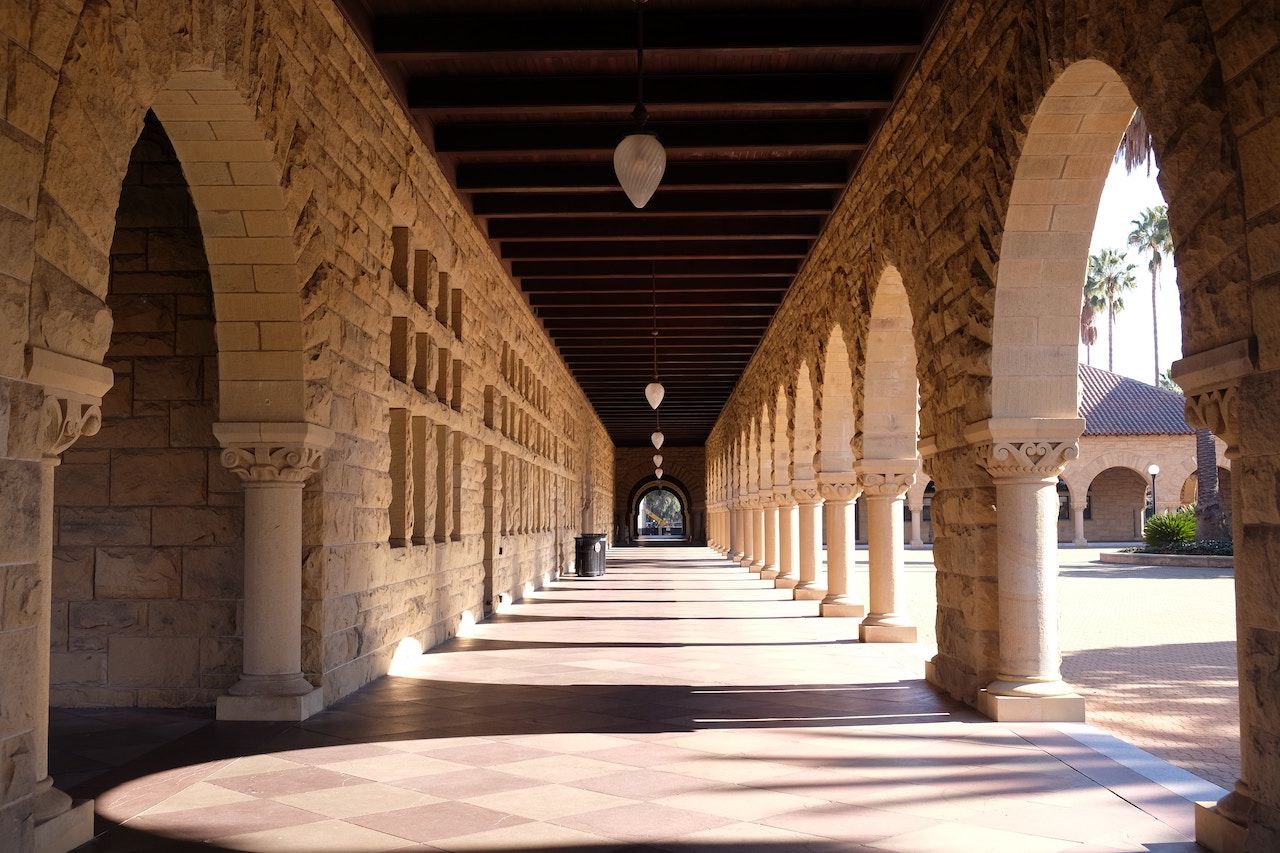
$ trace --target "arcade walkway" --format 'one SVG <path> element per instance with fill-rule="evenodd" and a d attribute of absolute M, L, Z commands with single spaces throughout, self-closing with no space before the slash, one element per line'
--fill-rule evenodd
<path fill-rule="evenodd" d="M 223 849 L 265 851 L 501 850 L 966 851 L 1033 853 L 1064 851 L 1192 851 L 1192 805 L 1173 791 L 1083 745 L 1066 726 L 991 724 L 926 688 L 914 646 L 859 646 L 855 620 L 813 618 L 816 602 L 797 602 L 705 549 L 614 550 L 606 578 L 560 581 L 537 593 L 303 724 L 208 724 L 90 785 L 105 832 L 89 850 Z M 1177 770 L 1146 770 L 1187 795 L 1200 795 Z"/>

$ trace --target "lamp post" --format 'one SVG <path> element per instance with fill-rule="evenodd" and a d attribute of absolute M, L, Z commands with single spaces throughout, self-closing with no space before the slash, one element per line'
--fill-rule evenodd
<path fill-rule="evenodd" d="M 1151 478 L 1151 502 L 1150 511 L 1148 518 L 1155 515 L 1157 510 L 1156 495 L 1156 479 L 1161 469 L 1157 464 L 1153 463 L 1148 466 L 1147 471 Z"/>

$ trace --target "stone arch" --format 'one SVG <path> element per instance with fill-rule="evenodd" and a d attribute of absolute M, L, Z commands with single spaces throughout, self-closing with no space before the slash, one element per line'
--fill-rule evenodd
<path fill-rule="evenodd" d="M 774 410 L 773 465 L 774 486 L 788 488 L 792 478 L 791 449 L 788 434 L 790 422 L 786 392 L 782 385 L 778 385 L 775 392 Z"/>
<path fill-rule="evenodd" d="M 801 362 L 796 373 L 793 417 L 792 454 L 792 475 L 794 480 L 801 481 L 813 480 L 817 473 L 815 467 L 817 460 L 817 437 L 815 415 L 816 407 L 810 370 L 806 362 Z"/>
<path fill-rule="evenodd" d="M 294 234 L 295 216 L 290 215 L 275 143 L 269 140 L 249 101 L 220 70 L 147 69 L 150 78 L 113 51 L 78 51 L 64 67 L 54 99 L 42 178 L 32 286 L 30 341 L 32 346 L 94 363 L 101 362 L 110 339 L 111 319 L 105 303 L 109 254 L 121 184 L 147 110 L 154 112 L 172 141 L 195 206 L 211 277 L 217 326 L 221 421 L 306 421 L 301 297 Z M 86 13 L 74 39 L 93 41 L 105 38 L 108 23 Z M 95 133 L 93 146 L 83 145 L 85 132 Z M 131 102 L 117 97 L 122 92 L 134 93 Z M 93 93 L 110 91 L 111 99 Z"/>
<path fill-rule="evenodd" d="M 773 474 L 774 452 L 773 444 L 775 432 L 767 402 L 760 405 L 758 460 L 759 471 L 758 488 L 762 491 L 768 491 L 772 489 L 773 483 Z"/>
<path fill-rule="evenodd" d="M 852 376 L 849 353 L 841 327 L 835 324 L 828 334 L 825 347 L 817 417 L 819 432 L 818 454 L 820 458 L 819 467 L 822 472 L 844 472 L 852 470 L 853 462 L 852 444 L 854 425 Z"/>
<path fill-rule="evenodd" d="M 691 514 L 693 505 L 688 487 L 680 480 L 664 474 L 662 480 L 650 475 L 635 484 L 630 491 L 627 504 L 628 510 L 627 524 L 632 543 L 639 537 L 637 519 L 641 502 L 648 493 L 662 489 L 672 492 L 680 502 L 683 522 L 682 537 L 685 542 L 691 539 Z"/>
<path fill-rule="evenodd" d="M 916 458 L 919 427 L 919 400 L 912 314 L 902 277 L 895 266 L 887 266 L 872 291 L 869 328 L 863 342 L 863 380 L 857 390 L 860 415 L 860 458 L 880 460 Z"/>
<path fill-rule="evenodd" d="M 1076 418 L 1078 413 L 1077 346 L 1080 308 L 1089 247 L 1100 196 L 1121 136 L 1137 107 L 1125 84 L 1110 66 L 1098 60 L 1083 60 L 1070 65 L 1050 86 L 1034 115 L 1016 164 L 999 250 L 992 331 L 991 408 L 993 418 Z"/>

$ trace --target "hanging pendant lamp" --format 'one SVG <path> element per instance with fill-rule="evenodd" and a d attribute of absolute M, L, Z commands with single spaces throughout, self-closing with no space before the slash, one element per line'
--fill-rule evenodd
<path fill-rule="evenodd" d="M 655 467 L 660 467 L 663 463 L 663 458 L 660 454 L 656 454 L 653 456 L 653 460 Z"/>
<path fill-rule="evenodd" d="M 661 449 L 665 437 L 661 431 L 655 431 L 651 436 L 652 443 L 655 449 Z"/>
<path fill-rule="evenodd" d="M 664 472 L 660 467 L 656 469 L 655 474 L 657 479 L 660 480 L 662 479 Z"/>
<path fill-rule="evenodd" d="M 651 334 L 653 345 L 653 381 L 646 386 L 645 396 L 652 409 L 657 410 L 665 396 L 665 388 L 659 380 L 658 367 L 658 331 L 656 319 L 656 261 L 651 261 L 652 322 Z"/>
<path fill-rule="evenodd" d="M 637 18 L 637 102 L 632 114 L 637 124 L 637 130 L 623 139 L 615 149 L 613 160 L 616 175 L 620 185 L 636 209 L 643 209 L 656 190 L 665 172 L 666 160 L 665 150 L 654 133 L 644 130 L 648 117 L 643 95 L 643 0 L 636 0 Z"/>

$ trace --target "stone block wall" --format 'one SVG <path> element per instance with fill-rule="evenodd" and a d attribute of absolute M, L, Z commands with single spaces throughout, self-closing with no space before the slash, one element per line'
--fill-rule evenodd
<path fill-rule="evenodd" d="M 1085 537 L 1092 542 L 1129 542 L 1141 539 L 1144 512 L 1148 498 L 1148 482 L 1136 472 L 1125 468 L 1109 468 L 1098 475 L 1089 488 L 1090 516 L 1085 519 Z M 1060 540 L 1070 538 L 1060 531 Z M 1060 527 L 1070 522 L 1060 522 Z"/>
<path fill-rule="evenodd" d="M 238 676 L 241 661 L 238 617 L 242 582 L 240 485 L 223 469 L 211 429 L 218 407 L 218 375 L 209 271 L 195 210 L 172 145 L 156 117 L 149 115 L 131 158 L 122 189 L 110 257 L 111 270 L 107 302 L 114 320 L 105 362 L 115 374 L 115 384 L 103 401 L 103 429 L 68 450 L 56 471 L 51 703 L 60 706 L 156 706 L 207 705 Z"/>

